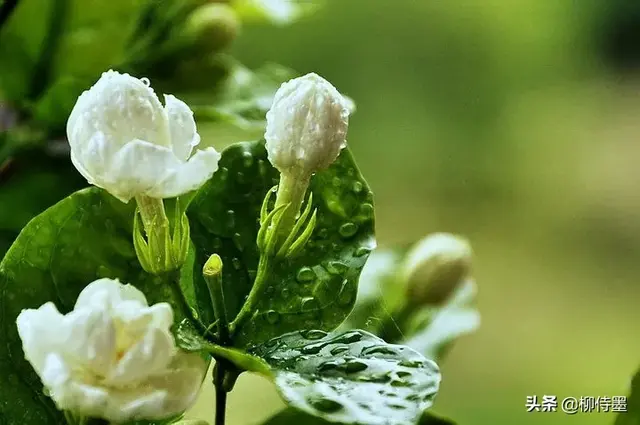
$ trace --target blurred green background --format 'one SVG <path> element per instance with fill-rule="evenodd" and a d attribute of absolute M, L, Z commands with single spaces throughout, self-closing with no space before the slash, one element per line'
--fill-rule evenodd
<path fill-rule="evenodd" d="M 638 161 L 640 157 L 640 74 L 637 67 L 640 48 L 640 3 L 620 0 L 329 0 L 327 6 L 311 17 L 285 28 L 247 27 L 232 49 L 250 67 L 276 61 L 302 72 L 318 72 L 357 102 L 358 110 L 351 120 L 349 142 L 376 196 L 379 245 L 410 242 L 432 231 L 448 231 L 467 235 L 476 250 L 475 273 L 480 288 L 479 305 L 483 321 L 480 331 L 458 343 L 444 365 L 442 389 L 435 408 L 464 424 L 612 424 L 614 414 L 526 413 L 525 400 L 527 395 L 610 396 L 627 394 L 630 378 L 640 362 L 640 342 L 637 336 L 640 262 L 640 199 Z M 230 425 L 257 424 L 282 406 L 270 383 L 247 375 L 230 396 L 229 419 Z M 206 388 L 191 417 L 213 419 L 212 390 Z M 220 146 L 234 140 L 233 133 L 205 132 L 208 142 Z"/>

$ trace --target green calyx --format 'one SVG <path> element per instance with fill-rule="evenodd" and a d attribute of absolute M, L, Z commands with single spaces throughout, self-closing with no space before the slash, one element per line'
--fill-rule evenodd
<path fill-rule="evenodd" d="M 179 203 L 176 201 L 176 210 L 174 218 L 173 232 L 168 218 L 165 211 L 162 199 L 142 197 L 136 197 L 138 207 L 135 214 L 133 238 L 135 250 L 141 265 L 146 272 L 156 275 L 180 269 L 186 260 L 190 238 L 190 229 L 188 220 L 184 212 L 179 210 Z"/>

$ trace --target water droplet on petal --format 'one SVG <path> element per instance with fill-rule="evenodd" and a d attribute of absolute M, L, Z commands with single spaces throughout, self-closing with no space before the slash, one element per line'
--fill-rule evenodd
<path fill-rule="evenodd" d="M 345 364 L 344 369 L 347 373 L 355 373 L 360 372 L 368 368 L 367 364 L 361 361 L 357 360 L 352 360 L 354 361 L 350 361 Z"/>
<path fill-rule="evenodd" d="M 337 369 L 340 367 L 341 363 L 337 361 L 328 361 L 323 363 L 318 366 L 318 371 L 320 372 L 324 372 Z"/>
<path fill-rule="evenodd" d="M 316 409 L 322 412 L 329 413 L 335 412 L 342 409 L 343 405 L 337 401 L 326 398 L 315 396 L 311 397 L 313 398 L 308 399 L 309 404 Z"/>
<path fill-rule="evenodd" d="M 358 226 L 354 223 L 348 222 L 340 226 L 339 231 L 340 235 L 345 239 L 353 237 L 356 234 L 358 230 Z"/>
<path fill-rule="evenodd" d="M 419 361 L 417 361 L 403 360 L 398 363 L 400 366 L 412 368 L 419 368 L 423 366 L 423 362 Z"/>
<path fill-rule="evenodd" d="M 330 350 L 330 352 L 332 355 L 336 355 L 349 351 L 349 347 L 346 345 L 338 345 Z"/>
<path fill-rule="evenodd" d="M 306 267 L 302 267 L 298 272 L 296 276 L 297 281 L 303 283 L 308 283 L 313 281 L 316 279 L 316 275 L 312 268 Z"/>

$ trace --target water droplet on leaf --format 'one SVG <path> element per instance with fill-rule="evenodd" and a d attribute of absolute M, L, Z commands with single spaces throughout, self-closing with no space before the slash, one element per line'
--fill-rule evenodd
<path fill-rule="evenodd" d="M 251 152 L 246 151 L 242 153 L 243 160 L 243 164 L 245 168 L 248 168 L 252 166 L 254 161 L 253 154 L 252 156 Z"/>
<path fill-rule="evenodd" d="M 303 347 L 302 346 L 301 353 L 303 354 L 314 355 L 319 353 L 323 348 L 327 346 L 327 343 L 317 343 L 315 344 L 310 344 Z"/>
<path fill-rule="evenodd" d="M 365 203 L 360 206 L 359 213 L 359 215 L 366 219 L 370 219 L 373 218 L 374 214 L 374 208 L 372 204 L 368 203 Z"/>
<path fill-rule="evenodd" d="M 352 189 L 354 193 L 358 194 L 362 192 L 363 188 L 363 184 L 359 181 L 355 181 L 352 186 Z"/>
<path fill-rule="evenodd" d="M 354 253 L 354 256 L 358 258 L 362 257 L 370 253 L 370 249 L 369 249 L 366 247 L 358 247 Z"/>
<path fill-rule="evenodd" d="M 302 267 L 298 272 L 296 278 L 298 282 L 307 283 L 311 282 L 315 280 L 316 276 L 315 272 L 311 268 L 307 267 Z"/>
<path fill-rule="evenodd" d="M 227 226 L 230 228 L 234 228 L 235 226 L 235 212 L 232 210 L 228 210 L 226 213 Z"/>
<path fill-rule="evenodd" d="M 265 314 L 267 322 L 273 325 L 277 323 L 280 319 L 280 314 L 274 310 L 270 310 L 265 313 Z"/>
<path fill-rule="evenodd" d="M 357 232 L 358 230 L 358 226 L 354 223 L 348 222 L 340 226 L 339 231 L 340 235 L 344 238 L 350 238 L 354 236 Z"/>
<path fill-rule="evenodd" d="M 300 332 L 301 336 L 304 338 L 308 340 L 316 340 L 321 339 L 327 336 L 327 332 L 326 332 L 319 330 L 305 330 Z"/>
<path fill-rule="evenodd" d="M 326 264 L 325 268 L 330 274 L 335 275 L 340 275 L 344 273 L 348 270 L 348 267 L 344 264 L 340 262 L 336 261 L 331 261 L 327 263 Z"/>
<path fill-rule="evenodd" d="M 361 340 L 362 339 L 362 335 L 360 332 L 356 331 L 350 331 L 338 336 L 331 341 L 332 343 L 341 344 L 349 344 L 357 342 Z"/>
<path fill-rule="evenodd" d="M 302 306 L 302 311 L 307 312 L 309 312 L 314 311 L 319 309 L 319 303 L 317 299 L 313 297 L 304 297 L 301 302 Z"/>
<path fill-rule="evenodd" d="M 242 263 L 240 259 L 236 257 L 235 256 L 232 260 L 232 264 L 235 270 L 241 270 L 242 266 Z"/>

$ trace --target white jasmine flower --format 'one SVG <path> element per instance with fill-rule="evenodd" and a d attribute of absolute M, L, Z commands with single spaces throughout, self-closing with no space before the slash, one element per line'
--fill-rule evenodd
<path fill-rule="evenodd" d="M 26 359 L 31 363 L 59 409 L 90 417 L 99 417 L 115 422 L 144 419 L 159 419 L 183 412 L 194 402 L 206 371 L 206 363 L 196 354 L 185 353 L 176 348 L 170 329 L 173 322 L 173 313 L 169 304 L 163 302 L 149 307 L 145 296 L 133 286 L 120 284 L 117 280 L 101 279 L 90 283 L 81 293 L 72 312 L 62 315 L 51 301 L 36 309 L 23 310 L 17 318 L 17 324 Z"/>
<path fill-rule="evenodd" d="M 71 149 L 71 160 L 80 173 L 91 183 L 106 190 L 125 203 L 135 196 L 147 196 L 153 198 L 171 198 L 199 188 L 217 170 L 220 154 L 212 147 L 197 151 L 192 155 L 193 150 L 200 142 L 192 112 L 185 103 L 171 95 L 165 95 L 164 107 L 146 81 L 113 71 L 108 71 L 88 90 L 79 97 L 72 111 L 67 124 L 67 134 Z"/>
<path fill-rule="evenodd" d="M 313 73 L 285 82 L 276 93 L 272 106 L 267 115 L 267 126 L 265 136 L 269 160 L 282 173 L 308 176 L 315 172 L 326 168 L 333 163 L 346 144 L 350 103 L 328 81 L 317 75 Z"/>

